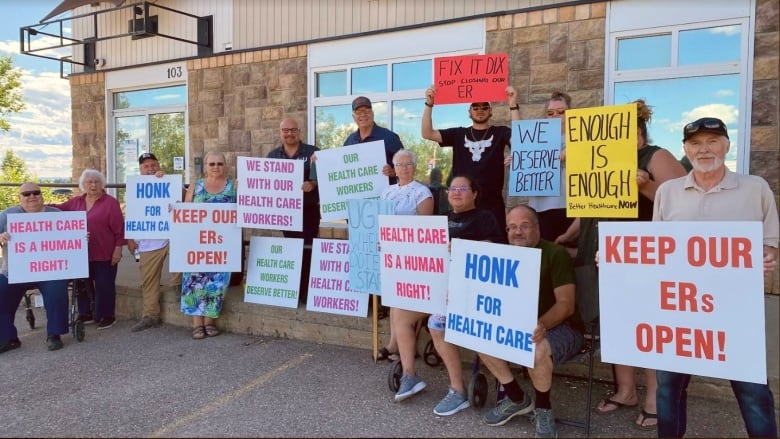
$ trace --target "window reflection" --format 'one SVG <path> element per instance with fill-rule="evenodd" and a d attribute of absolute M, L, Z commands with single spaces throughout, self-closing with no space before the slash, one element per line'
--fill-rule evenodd
<path fill-rule="evenodd" d="M 316 92 L 317 97 L 341 96 L 346 94 L 346 82 L 347 74 L 345 70 L 340 71 L 317 73 L 316 78 L 317 89 Z"/>
<path fill-rule="evenodd" d="M 120 92 L 114 93 L 114 109 L 125 109 L 185 104 L 187 103 L 187 94 L 185 85 L 166 87 L 151 89 Z"/>
<path fill-rule="evenodd" d="M 618 40 L 617 57 L 617 70 L 627 70 L 648 68 L 669 67 L 671 64 L 671 34 L 631 38 L 623 38 Z"/>
<path fill-rule="evenodd" d="M 387 65 L 371 66 L 352 69 L 352 94 L 357 95 L 387 91 Z"/>
<path fill-rule="evenodd" d="M 432 77 L 432 60 L 426 60 L 398 63 L 393 64 L 392 71 L 392 90 L 395 91 L 421 89 L 425 89 L 433 82 Z"/>
<path fill-rule="evenodd" d="M 741 25 L 737 25 L 689 30 L 679 32 L 678 65 L 692 65 L 722 62 L 736 62 L 740 61 L 741 37 Z"/>

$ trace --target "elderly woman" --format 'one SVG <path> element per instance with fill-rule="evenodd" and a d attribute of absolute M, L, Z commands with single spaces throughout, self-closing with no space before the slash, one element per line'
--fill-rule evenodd
<path fill-rule="evenodd" d="M 94 315 L 90 302 L 90 297 L 82 294 L 77 296 L 79 319 L 85 323 L 98 322 L 98 329 L 105 329 L 113 326 L 115 319 L 116 285 L 117 266 L 122 257 L 122 248 L 125 244 L 123 214 L 118 200 L 105 192 L 106 179 L 100 171 L 93 169 L 84 169 L 79 180 L 80 195 L 74 197 L 63 203 L 52 206 L 64 211 L 87 211 L 89 277 L 94 295 Z"/>
<path fill-rule="evenodd" d="M 453 209 L 448 214 L 449 233 L 450 239 L 455 238 L 479 241 L 503 242 L 505 235 L 494 215 L 491 211 L 476 207 L 476 201 L 479 194 L 479 185 L 473 177 L 461 174 L 453 178 L 448 190 L 448 200 Z M 440 355 L 449 375 L 450 385 L 447 394 L 434 408 L 434 413 L 439 416 L 453 415 L 469 406 L 466 389 L 464 384 L 460 353 L 457 346 L 444 341 L 444 334 L 446 319 L 445 315 L 432 314 L 428 320 L 428 326 L 436 351 Z M 412 311 L 404 311 L 392 321 L 397 337 L 403 372 L 399 389 L 395 396 L 397 402 L 414 395 L 426 387 L 426 383 L 416 376 L 414 370 L 415 344 L 413 324 L 426 314 Z"/>
<path fill-rule="evenodd" d="M 184 272 L 182 278 L 181 310 L 184 314 L 192 316 L 193 328 L 192 337 L 198 340 L 219 335 L 220 332 L 215 325 L 215 321 L 219 316 L 230 281 L 231 272 L 204 272 L 200 273 Z M 204 177 L 190 185 L 185 196 L 185 202 L 208 203 L 236 203 L 236 182 L 228 178 L 225 155 L 220 152 L 209 152 L 204 156 L 205 170 Z"/>
<path fill-rule="evenodd" d="M 397 151 L 393 158 L 393 165 L 399 183 L 388 186 L 381 195 L 381 199 L 394 201 L 396 215 L 433 215 L 433 198 L 429 188 L 414 179 L 416 168 L 416 157 L 414 153 L 405 149 Z M 397 357 L 398 348 L 394 328 L 394 315 L 399 312 L 403 314 L 410 311 L 390 308 L 390 339 L 388 344 L 381 349 L 376 359 L 394 361 Z M 402 318 L 402 331 L 411 330 L 411 337 L 414 337 L 415 331 L 413 327 L 406 324 L 406 319 Z M 410 336 L 406 332 L 405 337 Z"/>

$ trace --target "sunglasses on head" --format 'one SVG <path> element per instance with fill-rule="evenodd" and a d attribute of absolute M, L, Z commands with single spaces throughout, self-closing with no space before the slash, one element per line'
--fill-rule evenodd
<path fill-rule="evenodd" d="M 35 190 L 31 191 L 26 191 L 20 192 L 20 196 L 21 195 L 24 197 L 28 197 L 32 195 L 39 196 L 41 195 L 41 191 L 39 190 Z"/>
<path fill-rule="evenodd" d="M 492 105 L 488 104 L 472 104 L 471 107 L 472 110 L 481 110 L 485 111 L 490 109 Z"/>
<path fill-rule="evenodd" d="M 714 118 L 704 118 L 688 124 L 684 128 L 684 133 L 686 135 L 695 133 L 702 129 L 721 129 L 726 132 L 726 127 L 720 119 Z"/>

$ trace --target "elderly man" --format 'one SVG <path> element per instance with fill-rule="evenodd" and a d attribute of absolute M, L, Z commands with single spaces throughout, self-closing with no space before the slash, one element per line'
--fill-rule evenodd
<path fill-rule="evenodd" d="M 582 324 L 575 307 L 575 274 L 569 254 L 563 247 L 540 238 L 540 227 L 536 211 L 526 205 L 518 205 L 510 210 L 506 217 L 508 242 L 512 245 L 541 249 L 538 315 L 538 323 L 531 338 L 535 346 L 534 367 L 527 369 L 535 392 L 535 404 L 521 388 L 511 371 L 507 361 L 479 353 L 484 364 L 503 386 L 507 396 L 493 408 L 486 411 L 483 416 L 483 421 L 490 426 L 504 425 L 513 417 L 534 411 L 536 437 L 556 437 L 557 433 L 550 398 L 553 370 L 554 366 L 567 360 L 579 352 L 583 343 Z"/>
<path fill-rule="evenodd" d="M 0 213 L 0 245 L 3 249 L 2 267 L 0 265 L 0 354 L 21 347 L 14 321 L 16 311 L 24 294 L 28 290 L 37 288 L 42 295 L 47 317 L 47 349 L 51 351 L 62 349 L 63 345 L 60 335 L 68 332 L 68 305 L 67 280 L 55 280 L 12 284 L 8 283 L 8 255 L 7 246 L 12 239 L 12 235 L 7 232 L 8 214 L 46 212 L 59 212 L 59 209 L 45 206 L 41 190 L 37 184 L 31 183 L 23 183 L 19 190 L 19 205 L 9 207 Z"/>
<path fill-rule="evenodd" d="M 404 148 L 399 136 L 394 132 L 375 123 L 373 108 L 372 103 L 368 97 L 360 96 L 352 101 L 353 119 L 359 128 L 347 137 L 344 142 L 344 146 L 354 145 L 360 143 L 383 140 L 384 142 L 386 157 L 386 165 L 382 168 L 383 175 L 388 176 L 390 185 L 397 183 L 396 175 L 392 165 L 392 160 L 396 152 Z"/>
<path fill-rule="evenodd" d="M 760 221 L 763 225 L 763 262 L 765 271 L 773 270 L 777 262 L 780 225 L 774 196 L 767 182 L 760 177 L 733 173 L 725 165 L 725 158 L 731 146 L 726 126 L 720 119 L 708 117 L 699 119 L 686 125 L 683 130 L 683 145 L 685 154 L 694 168 L 687 176 L 667 181 L 658 188 L 654 202 L 653 221 Z M 682 437 L 686 431 L 686 390 L 691 378 L 689 374 L 657 370 L 657 383 L 658 437 Z M 759 384 L 731 380 L 731 385 L 738 402 L 749 437 L 776 437 L 778 433 L 772 392 L 766 383 Z"/>
<path fill-rule="evenodd" d="M 169 241 L 165 239 L 144 239 L 136 241 L 128 238 L 127 243 L 129 252 L 134 254 L 137 249 L 139 253 L 142 283 L 141 288 L 143 309 L 142 318 L 131 328 L 131 332 L 138 332 L 161 325 L 160 310 L 160 285 L 163 265 L 169 251 Z M 139 158 L 139 166 L 141 175 L 156 175 L 160 178 L 163 174 L 158 161 L 155 155 L 149 152 L 144 152 Z"/>

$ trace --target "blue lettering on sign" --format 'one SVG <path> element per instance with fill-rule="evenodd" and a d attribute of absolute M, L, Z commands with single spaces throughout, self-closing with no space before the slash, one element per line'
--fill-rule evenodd
<path fill-rule="evenodd" d="M 532 348 L 532 339 L 531 341 L 532 334 L 518 330 L 516 330 L 498 325 L 496 333 L 496 340 L 499 344 L 511 347 L 515 349 L 531 352 Z"/>
<path fill-rule="evenodd" d="M 170 187 L 170 182 L 152 182 L 148 183 L 142 183 L 136 186 L 136 198 L 169 198 L 171 197 L 169 189 Z"/>
<path fill-rule="evenodd" d="M 492 325 L 491 323 L 464 316 L 457 314 L 449 313 L 447 321 L 447 330 L 451 330 L 469 335 L 473 337 L 481 338 L 488 341 L 492 341 Z"/>
<path fill-rule="evenodd" d="M 489 282 L 495 284 L 514 287 L 518 287 L 517 272 L 520 261 L 503 258 L 467 253 L 465 265 L 465 277 L 469 279 L 478 279 L 483 282 Z"/>

